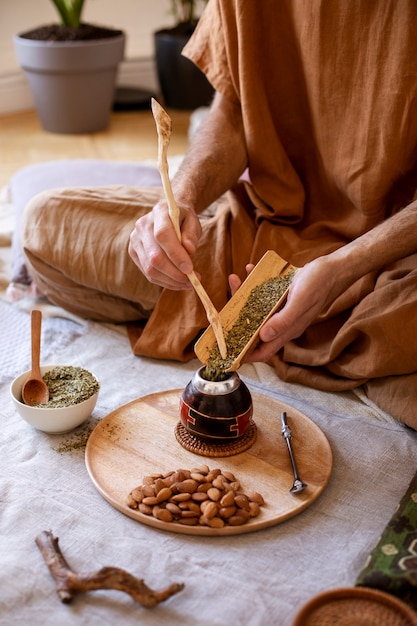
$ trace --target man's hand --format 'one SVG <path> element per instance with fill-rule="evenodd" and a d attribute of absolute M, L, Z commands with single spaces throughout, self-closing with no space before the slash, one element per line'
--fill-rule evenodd
<path fill-rule="evenodd" d="M 197 216 L 234 185 L 247 166 L 246 144 L 240 107 L 239 103 L 235 103 L 216 93 L 208 114 L 203 121 L 172 181 L 172 192 L 180 212 L 181 243 L 180 243 L 170 220 L 166 201 L 160 201 L 148 215 L 139 218 L 130 237 L 129 253 L 132 259 L 149 281 L 173 290 L 192 289 L 187 276 L 193 269 L 192 257 L 196 250 L 201 234 L 201 225 Z"/>
<path fill-rule="evenodd" d="M 244 361 L 249 362 L 266 362 L 288 342 L 300 336 L 311 323 L 322 313 L 338 294 L 339 290 L 335 279 L 335 272 L 332 273 L 328 257 L 320 257 L 298 271 L 290 287 L 287 301 L 284 307 L 270 318 L 262 328 L 259 336 L 261 343 Z M 236 291 L 240 284 L 239 278 L 235 275 L 230 275 L 229 282 L 232 294 Z M 246 267 L 248 273 L 254 268 L 253 264 Z"/>
<path fill-rule="evenodd" d="M 182 240 L 179 241 L 169 216 L 167 203 L 163 200 L 156 205 L 151 212 L 138 219 L 130 236 L 129 253 L 132 259 L 149 281 L 172 290 L 180 290 L 192 288 L 187 276 L 193 269 L 192 256 L 196 249 L 201 230 L 199 219 L 193 211 L 180 208 L 180 221 Z"/>

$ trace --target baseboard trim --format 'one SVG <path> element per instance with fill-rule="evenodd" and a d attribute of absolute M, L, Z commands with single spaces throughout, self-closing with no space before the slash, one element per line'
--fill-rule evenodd
<path fill-rule="evenodd" d="M 124 61 L 119 68 L 118 78 L 117 82 L 118 86 L 141 88 L 153 92 L 157 92 L 159 89 L 156 67 L 154 58 L 139 58 Z"/>
<path fill-rule="evenodd" d="M 23 110 L 32 109 L 34 106 L 33 99 L 28 85 L 24 75 L 23 71 L 16 71 L 18 72 L 0 75 L 0 114 L 17 112 Z"/>
<path fill-rule="evenodd" d="M 17 112 L 34 108 L 34 102 L 26 79 L 22 70 L 16 70 L 18 71 L 5 74 L 0 74 L 0 114 L 4 114 Z M 142 88 L 155 93 L 158 89 L 158 83 L 154 59 L 152 58 L 139 58 L 137 59 L 128 59 L 121 63 L 119 70 L 117 82 L 118 86 Z"/>

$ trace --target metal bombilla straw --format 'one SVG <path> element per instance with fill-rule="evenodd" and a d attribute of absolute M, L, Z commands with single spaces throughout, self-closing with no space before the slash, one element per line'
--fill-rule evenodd
<path fill-rule="evenodd" d="M 281 431 L 282 435 L 286 442 L 289 454 L 294 476 L 294 480 L 292 488 L 290 490 L 291 493 L 298 493 L 305 489 L 308 485 L 302 481 L 298 474 L 298 470 L 293 452 L 291 443 L 291 439 L 292 435 L 291 430 L 286 420 L 287 417 L 286 412 L 281 412 Z"/>

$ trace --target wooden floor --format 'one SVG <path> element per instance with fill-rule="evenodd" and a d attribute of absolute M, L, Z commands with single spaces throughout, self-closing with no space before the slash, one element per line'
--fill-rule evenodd
<path fill-rule="evenodd" d="M 22 167 L 35 163 L 58 159 L 83 158 L 92 158 L 128 161 L 139 161 L 157 158 L 157 137 L 155 123 L 150 109 L 136 112 L 117 112 L 112 114 L 109 128 L 105 131 L 93 134 L 73 135 L 66 135 L 47 132 L 42 129 L 35 111 L 28 111 L 7 115 L 0 115 L 0 190 L 4 188 L 12 174 Z M 168 110 L 172 120 L 172 133 L 168 156 L 173 156 L 184 153 L 188 142 L 188 131 L 190 112 Z"/>

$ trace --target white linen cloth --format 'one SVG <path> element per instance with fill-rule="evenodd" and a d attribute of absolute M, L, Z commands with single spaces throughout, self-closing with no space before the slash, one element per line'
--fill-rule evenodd
<path fill-rule="evenodd" d="M 19 626 L 128 626 L 140 623 L 149 626 L 222 626 L 229 623 L 238 626 L 290 626 L 298 609 L 317 593 L 334 588 L 352 585 L 415 472 L 417 461 L 416 434 L 351 393 L 330 394 L 280 382 L 267 365 L 244 365 L 239 373 L 251 390 L 278 398 L 304 412 L 319 425 L 329 439 L 334 457 L 334 469 L 329 483 L 319 498 L 305 511 L 286 522 L 258 532 L 228 537 L 197 537 L 166 532 L 146 526 L 121 514 L 99 495 L 87 474 L 83 449 L 58 453 L 60 445 L 75 435 L 52 436 L 34 430 L 19 417 L 9 397 L 9 384 L 15 375 L 30 368 L 30 314 L 0 300 L 0 398 L 1 432 L 0 477 L 0 624 Z M 42 339 L 42 362 L 84 366 L 100 378 L 101 389 L 95 411 L 86 426 L 93 426 L 116 407 L 153 392 L 184 387 L 200 364 L 196 361 L 184 364 L 140 358 L 131 353 L 127 337 L 113 328 L 95 323 L 80 323 L 55 317 L 44 319 Z M 121 567 L 158 590 L 174 582 L 185 582 L 185 589 L 154 609 L 145 609 L 121 591 L 97 591 L 77 596 L 70 605 L 61 604 L 52 579 L 34 540 L 43 529 L 53 531 L 69 564 L 77 571 L 95 571 L 106 565 Z"/>

